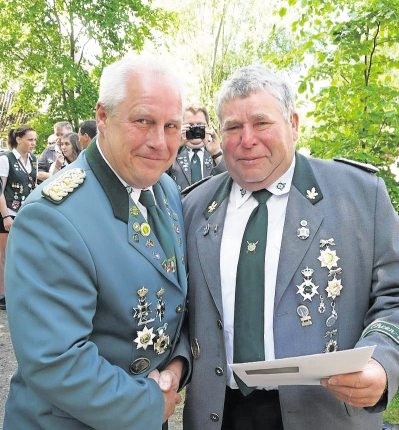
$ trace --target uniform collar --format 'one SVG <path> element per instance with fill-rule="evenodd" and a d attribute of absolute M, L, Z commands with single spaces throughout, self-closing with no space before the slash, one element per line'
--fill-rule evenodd
<path fill-rule="evenodd" d="M 281 195 L 288 194 L 291 188 L 294 173 L 295 165 L 295 158 L 294 156 L 290 166 L 286 172 L 266 189 L 274 195 Z M 232 186 L 232 200 L 234 203 L 236 208 L 238 208 L 245 204 L 252 194 L 252 192 L 242 188 L 236 183 L 234 182 Z"/>

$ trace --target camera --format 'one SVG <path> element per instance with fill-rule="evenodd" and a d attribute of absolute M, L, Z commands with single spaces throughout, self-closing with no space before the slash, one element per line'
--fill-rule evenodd
<path fill-rule="evenodd" d="M 186 138 L 187 140 L 198 139 L 204 139 L 205 137 L 205 125 L 191 125 L 186 131 Z"/>

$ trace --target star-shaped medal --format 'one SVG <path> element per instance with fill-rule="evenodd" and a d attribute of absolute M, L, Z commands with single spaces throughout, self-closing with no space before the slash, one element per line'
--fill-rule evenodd
<path fill-rule="evenodd" d="M 321 250 L 318 259 L 321 263 L 321 267 L 327 267 L 330 271 L 333 267 L 337 267 L 337 263 L 340 258 L 336 255 L 336 251 L 331 249 L 327 246 L 326 250 Z"/>
<path fill-rule="evenodd" d="M 146 325 L 143 330 L 137 332 L 137 338 L 133 341 L 138 344 L 137 345 L 137 349 L 143 348 L 145 351 L 149 345 L 153 345 L 153 340 L 156 336 L 157 335 L 153 333 L 153 327 L 149 329 L 148 329 Z"/>

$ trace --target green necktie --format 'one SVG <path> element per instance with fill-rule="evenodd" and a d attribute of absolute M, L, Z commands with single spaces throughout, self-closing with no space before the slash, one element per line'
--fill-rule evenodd
<path fill-rule="evenodd" d="M 267 237 L 268 215 L 266 201 L 272 194 L 268 191 L 263 189 L 252 193 L 259 203 L 257 207 L 253 210 L 247 223 L 242 240 L 236 278 L 234 322 L 234 338 L 233 359 L 234 363 L 261 361 L 265 360 L 264 351 L 264 272 L 265 254 Z M 243 394 L 247 395 L 255 389 L 246 386 L 236 375 L 235 380 Z"/>
<path fill-rule="evenodd" d="M 170 259 L 175 256 L 173 242 L 170 232 L 171 227 L 165 215 L 156 205 L 154 197 L 150 190 L 142 190 L 140 196 L 139 201 L 147 210 L 147 218 L 150 225 L 160 243 L 161 246 L 167 258 Z"/>
<path fill-rule="evenodd" d="M 200 158 L 198 154 L 199 149 L 193 149 L 193 154 L 191 160 L 191 182 L 192 184 L 202 179 L 201 167 L 201 163 Z"/>

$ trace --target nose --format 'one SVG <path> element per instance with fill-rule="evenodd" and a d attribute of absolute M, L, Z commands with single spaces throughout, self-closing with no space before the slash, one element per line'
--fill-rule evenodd
<path fill-rule="evenodd" d="M 158 150 L 163 148 L 166 144 L 165 133 L 164 127 L 162 126 L 158 126 L 153 128 L 152 132 L 149 137 L 149 146 L 154 149 Z"/>
<path fill-rule="evenodd" d="M 243 147 L 250 148 L 256 144 L 256 140 L 254 132 L 251 126 L 246 124 L 244 124 L 241 131 L 241 144 Z"/>

